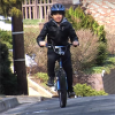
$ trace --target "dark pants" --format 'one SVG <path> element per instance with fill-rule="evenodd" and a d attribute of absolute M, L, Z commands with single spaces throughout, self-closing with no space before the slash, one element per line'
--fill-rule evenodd
<path fill-rule="evenodd" d="M 72 80 L 73 82 L 72 75 L 72 71 L 71 56 L 69 48 L 68 50 L 64 56 L 62 56 L 62 64 L 63 68 L 65 71 L 67 75 L 68 86 L 68 90 L 71 91 L 72 89 Z M 47 62 L 47 66 L 48 76 L 51 77 L 55 77 L 55 71 L 54 73 L 55 65 L 56 60 L 57 60 L 61 57 L 52 50 L 54 49 L 48 49 L 48 51 L 47 56 L 48 54 L 47 59 L 48 57 Z"/>

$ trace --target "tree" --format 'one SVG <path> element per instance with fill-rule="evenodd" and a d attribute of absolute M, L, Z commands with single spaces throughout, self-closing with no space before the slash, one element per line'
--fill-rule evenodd
<path fill-rule="evenodd" d="M 12 29 L 13 45 L 13 52 L 14 68 L 14 72 L 17 76 L 18 86 L 18 90 L 19 94 L 28 94 L 27 84 L 26 75 L 25 63 L 24 54 L 24 46 L 23 31 L 22 14 L 22 1 L 24 0 L 0 0 L 0 11 L 1 11 L 0 13 L 5 16 L 9 16 L 8 15 L 12 16 Z"/>
<path fill-rule="evenodd" d="M 21 4 L 23 0 L 0 0 L 0 14 L 1 14 L 7 17 L 7 16 L 11 15 L 10 16 L 16 15 L 17 16 L 22 15 L 22 13 L 20 9 L 19 8 L 20 2 Z"/>
<path fill-rule="evenodd" d="M 11 63 L 8 57 L 9 53 L 8 51 L 8 47 L 3 43 L 2 42 L 0 38 L 0 94 L 13 95 L 18 93 L 17 90 L 17 83 L 16 76 L 13 74 L 12 73 L 10 69 L 10 63 Z M 6 34 L 8 33 L 6 32 L 5 32 Z M 2 37 L 4 37 L 3 35 Z"/>

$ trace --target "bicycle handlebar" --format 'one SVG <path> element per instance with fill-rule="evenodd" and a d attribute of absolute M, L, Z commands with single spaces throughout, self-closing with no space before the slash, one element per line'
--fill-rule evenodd
<path fill-rule="evenodd" d="M 47 45 L 43 47 L 50 47 L 48 48 L 55 47 L 65 47 L 72 46 L 72 44 L 69 44 L 65 46 L 54 46 L 51 44 L 45 44 Z"/>
<path fill-rule="evenodd" d="M 54 52 L 60 55 L 64 55 L 66 52 L 69 46 L 72 46 L 72 44 L 69 44 L 65 46 L 54 46 L 50 44 L 46 44 L 46 46 L 44 47 L 53 48 Z M 65 48 L 65 51 L 62 50 L 62 48 Z M 55 50 L 58 49 L 58 52 Z"/>

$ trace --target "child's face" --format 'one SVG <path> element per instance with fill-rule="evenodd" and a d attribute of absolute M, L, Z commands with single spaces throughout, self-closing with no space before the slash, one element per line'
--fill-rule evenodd
<path fill-rule="evenodd" d="M 52 19 L 53 18 L 55 22 L 60 23 L 62 21 L 63 17 L 64 16 L 60 13 L 55 13 L 52 15 Z"/>

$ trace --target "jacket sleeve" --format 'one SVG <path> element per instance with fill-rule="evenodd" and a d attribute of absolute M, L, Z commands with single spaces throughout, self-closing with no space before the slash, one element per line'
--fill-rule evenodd
<path fill-rule="evenodd" d="M 38 46 L 40 41 L 44 41 L 47 34 L 47 27 L 45 23 L 44 26 L 37 38 L 37 39 Z"/>
<path fill-rule="evenodd" d="M 71 42 L 76 41 L 78 41 L 78 38 L 76 34 L 74 29 L 73 28 L 71 24 L 70 23 L 69 32 L 69 37 L 71 41 Z"/>

